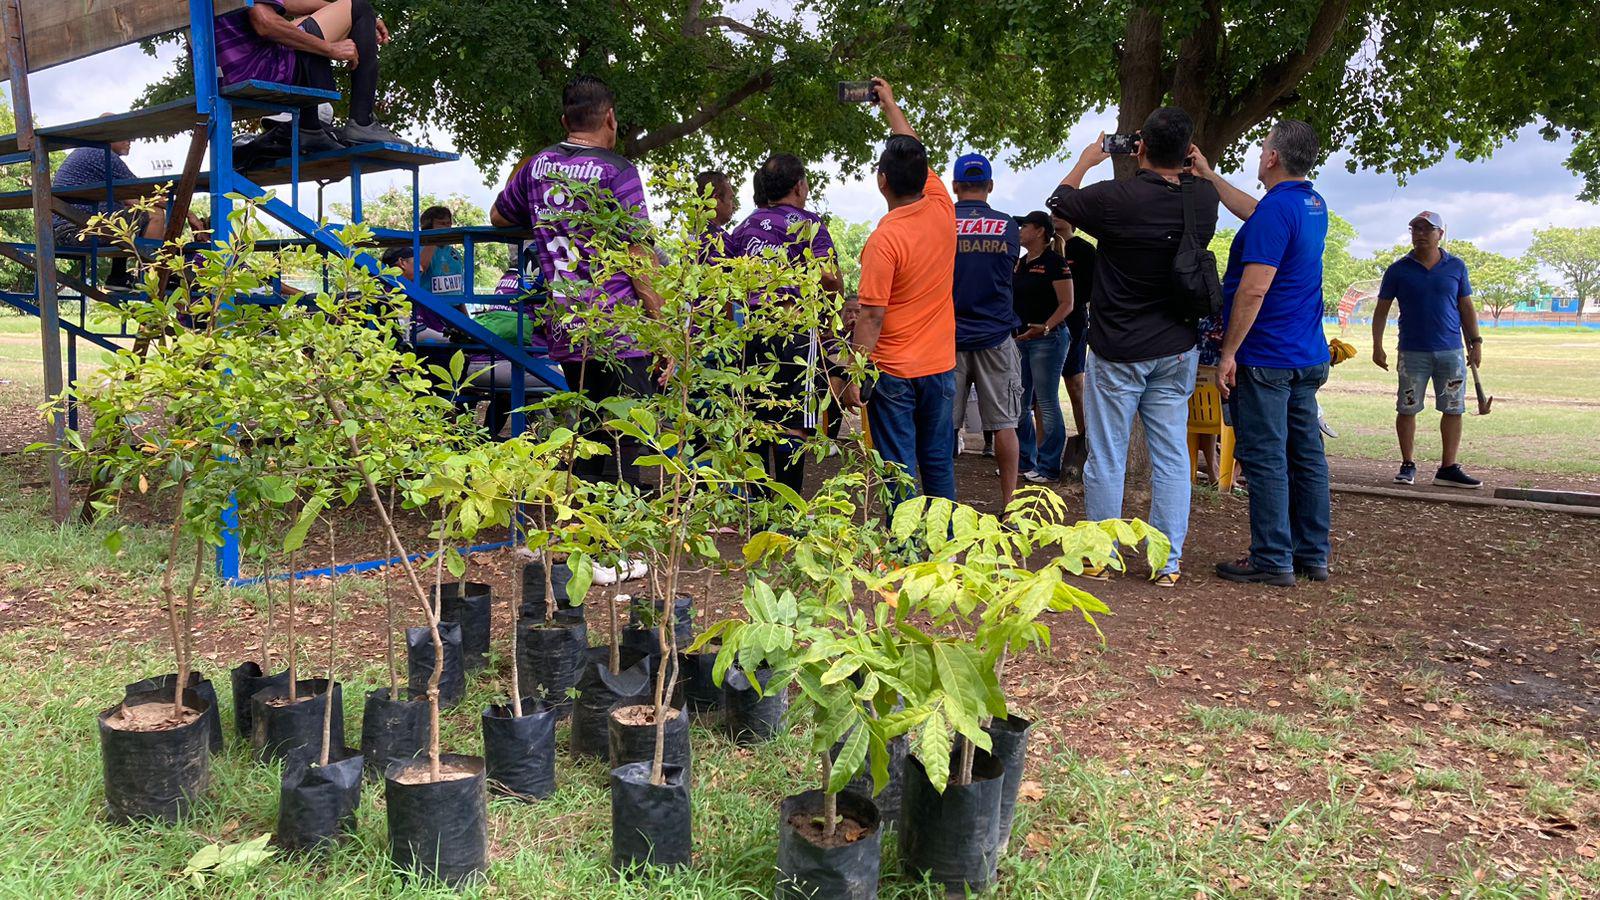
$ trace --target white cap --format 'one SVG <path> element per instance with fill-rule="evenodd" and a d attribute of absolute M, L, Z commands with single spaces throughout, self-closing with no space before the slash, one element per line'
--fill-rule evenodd
<path fill-rule="evenodd" d="M 1409 224 L 1413 224 L 1418 221 L 1426 221 L 1436 229 L 1443 230 L 1445 226 L 1442 217 L 1438 213 L 1431 211 L 1424 211 L 1419 213 L 1411 219 Z"/>

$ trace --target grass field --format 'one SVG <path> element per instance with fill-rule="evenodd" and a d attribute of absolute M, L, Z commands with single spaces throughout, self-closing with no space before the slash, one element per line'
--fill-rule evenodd
<path fill-rule="evenodd" d="M 1485 328 L 1484 364 L 1481 371 L 1486 391 L 1496 397 L 1491 417 L 1469 416 L 1465 423 L 1462 456 L 1464 465 L 1485 465 L 1516 471 L 1600 475 L 1600 442 L 1595 439 L 1595 424 L 1600 413 L 1600 329 Z M 1393 327 L 1386 336 L 1391 371 L 1380 370 L 1370 362 L 1371 334 L 1367 326 L 1357 326 L 1342 338 L 1358 349 L 1358 356 L 1336 367 L 1321 395 L 1326 413 L 1341 436 L 1328 444 L 1330 455 L 1398 461 L 1393 425 L 1396 383 Z M 1438 417 L 1430 395 L 1427 410 L 1418 417 L 1418 457 L 1425 462 L 1439 459 Z M 1469 387 L 1468 407 L 1475 411 L 1475 401 Z"/>
<path fill-rule="evenodd" d="M 1600 411 L 1600 329 L 1507 328 L 1503 330 L 1486 329 L 1484 385 L 1496 397 L 1494 414 L 1486 418 L 1468 416 L 1464 438 L 1463 463 L 1523 472 L 1600 476 L 1600 443 L 1593 434 Z M 1370 363 L 1370 330 L 1361 325 L 1343 337 L 1358 349 L 1359 356 L 1336 367 L 1322 393 L 1324 406 L 1340 437 L 1328 443 L 1332 456 L 1392 461 L 1397 455 L 1393 429 L 1395 374 L 1378 369 Z M 7 316 L 0 318 L 0 383 L 0 399 L 33 406 L 42 387 L 36 319 Z M 1430 406 L 1419 418 L 1418 455 L 1424 461 L 1438 460 L 1438 414 Z M 80 341 L 80 371 L 92 371 L 104 351 Z M 1394 334 L 1392 328 L 1388 338 L 1392 361 Z"/>
<path fill-rule="evenodd" d="M 1497 739 L 1486 761 L 1464 759 L 1460 741 L 1417 728 L 1407 737 L 1356 718 L 1375 701 L 1351 675 L 1306 676 L 1312 691 L 1305 710 L 1262 713 L 1214 700 L 1192 703 L 1164 725 L 1138 728 L 1140 750 L 1088 754 L 1069 745 L 1097 737 L 1096 715 L 1123 691 L 1150 699 L 1178 672 L 1152 667 L 1136 681 L 1119 681 L 1092 659 L 1077 677 L 1092 677 L 1100 692 L 1047 729 L 1066 741 L 1038 740 L 997 896 L 1011 898 L 1387 898 L 1392 897 L 1579 898 L 1600 878 L 1595 863 L 1539 869 L 1500 861 L 1472 840 L 1409 863 L 1406 854 L 1424 846 L 1385 835 L 1395 823 L 1372 809 L 1380 785 L 1422 821 L 1445 821 L 1458 804 L 1489 817 L 1514 800 L 1494 791 L 1496 760 L 1571 756 L 1575 782 L 1531 779 L 1526 794 L 1554 814 L 1589 821 L 1573 807 L 1600 781 L 1600 764 L 1580 742 L 1538 736 Z M 105 822 L 94 714 L 119 697 L 123 683 L 172 668 L 153 598 L 164 551 L 160 531 L 136 527 L 117 558 L 105 560 L 97 530 L 45 526 L 36 499 L 0 477 L 0 617 L 16 603 L 33 612 L 0 630 L 0 739 L 13 777 L 0 799 L 0 897 L 209 898 L 452 897 L 453 891 L 405 880 L 389 866 L 381 786 L 366 785 L 354 841 L 322 857 L 277 856 L 249 872 L 194 886 L 180 876 L 188 857 L 211 842 L 242 842 L 275 829 L 279 769 L 257 763 L 232 732 L 226 668 L 243 656 L 248 638 L 211 639 L 200 663 L 216 684 L 229 732 L 227 752 L 213 761 L 213 788 L 192 819 L 178 826 L 114 826 Z M 772 896 L 777 801 L 812 779 L 804 741 L 797 734 L 754 749 L 737 748 L 716 730 L 693 727 L 695 867 L 645 882 L 619 882 L 607 869 L 611 823 L 603 765 L 558 753 L 558 791 L 534 805 L 497 800 L 490 803 L 491 882 L 465 891 L 467 897 L 566 898 L 751 898 Z M 446 750 L 479 753 L 477 713 L 504 684 L 504 664 L 498 661 L 443 723 Z M 367 662 L 342 661 L 348 736 L 360 734 L 360 698 L 384 678 L 368 647 Z M 942 898 L 943 892 L 900 875 L 893 833 L 886 837 L 880 898 Z M 202 631 L 222 627 L 258 596 L 206 587 Z M 348 610 L 372 582 L 338 581 Z M 1267 800 L 1245 802 L 1248 778 L 1272 782 Z M 1451 704 L 1451 689 L 1435 680 L 1425 696 Z M 1447 769 L 1424 764 L 1442 754 L 1455 761 Z M 326 589 L 312 584 L 306 604 Z M 94 609 L 87 621 L 70 610 Z"/>

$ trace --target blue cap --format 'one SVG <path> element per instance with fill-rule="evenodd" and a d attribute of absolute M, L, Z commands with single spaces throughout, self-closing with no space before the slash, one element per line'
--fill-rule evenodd
<path fill-rule="evenodd" d="M 953 180 L 957 182 L 979 182 L 991 180 L 993 176 L 991 163 L 984 155 L 977 153 L 968 153 L 957 158 L 953 170 Z"/>

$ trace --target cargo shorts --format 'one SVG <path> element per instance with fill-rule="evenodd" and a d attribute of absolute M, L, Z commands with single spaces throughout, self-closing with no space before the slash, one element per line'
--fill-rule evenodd
<path fill-rule="evenodd" d="M 971 384 L 976 387 L 982 430 L 993 431 L 1015 428 L 1021 416 L 1023 391 L 1020 355 L 1015 342 L 1008 337 L 994 347 L 980 350 L 958 350 L 956 354 L 954 422 L 962 422 L 965 418 L 965 408 Z"/>

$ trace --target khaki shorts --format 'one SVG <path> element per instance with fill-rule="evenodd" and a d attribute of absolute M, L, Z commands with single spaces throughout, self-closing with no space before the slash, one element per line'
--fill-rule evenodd
<path fill-rule="evenodd" d="M 979 405 L 979 414 L 983 430 L 992 431 L 1015 428 L 1021 416 L 1023 391 L 1020 356 L 1015 341 L 1008 338 L 993 348 L 968 351 L 958 350 L 956 356 L 953 416 L 956 422 L 963 422 L 970 386 L 975 386 Z"/>

